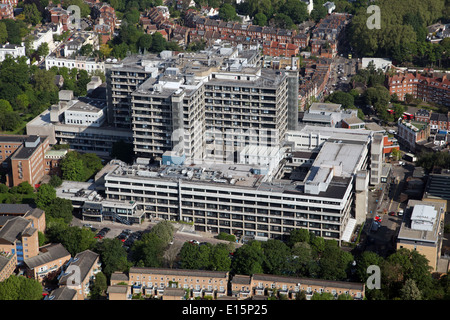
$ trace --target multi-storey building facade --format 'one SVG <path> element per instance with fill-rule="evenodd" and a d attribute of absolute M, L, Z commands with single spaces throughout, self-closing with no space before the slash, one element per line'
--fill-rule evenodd
<path fill-rule="evenodd" d="M 31 258 L 39 254 L 38 230 L 32 226 L 32 222 L 24 217 L 15 217 L 15 218 L 8 220 L 0 230 L 0 252 L 2 252 L 8 257 L 15 254 L 15 258 L 13 258 L 16 262 L 17 266 L 22 266 L 25 259 Z"/>
<path fill-rule="evenodd" d="M 134 293 L 142 293 L 146 295 L 159 296 L 163 296 L 165 291 L 169 288 L 176 288 L 189 289 L 193 298 L 208 296 L 215 298 L 227 295 L 227 288 L 229 277 L 229 273 L 225 271 L 186 270 L 179 269 L 145 268 L 131 267 L 128 276 L 129 280 L 128 283 L 132 288 Z"/>
<path fill-rule="evenodd" d="M 196 230 L 216 233 L 225 232 L 239 236 L 265 239 L 272 238 L 281 238 L 295 228 L 305 228 L 322 237 L 345 241 L 348 232 L 347 228 L 353 215 L 358 216 L 358 221 L 365 216 L 364 210 L 353 213 L 354 195 L 354 182 L 358 173 L 367 169 L 369 158 L 368 146 L 371 142 L 371 132 L 366 132 L 366 139 L 360 135 L 360 141 L 347 129 L 340 129 L 346 131 L 352 142 L 343 141 L 344 136 L 339 136 L 335 142 L 326 141 L 317 146 L 319 152 L 308 173 L 292 172 L 284 168 L 283 161 L 274 169 L 268 172 L 266 167 L 256 164 L 233 164 L 206 162 L 193 166 L 173 165 L 154 167 L 143 165 L 119 165 L 105 176 L 105 192 L 108 200 L 123 201 L 136 203 L 147 215 L 163 219 L 193 222 Z M 355 157 L 349 159 L 349 154 Z"/>
<path fill-rule="evenodd" d="M 346 294 L 356 300 L 363 300 L 365 293 L 365 287 L 364 283 L 358 283 L 305 278 L 282 276 L 266 274 L 255 274 L 251 276 L 241 275 L 235 275 L 231 280 L 231 295 L 240 299 L 246 299 L 251 297 L 260 296 L 284 295 L 287 299 L 295 299 L 301 292 L 305 292 L 307 300 L 310 300 L 314 293 L 320 294 L 325 292 L 330 293 L 336 298 L 340 295 Z"/>
<path fill-rule="evenodd" d="M 430 124 L 430 130 L 431 132 L 435 132 L 440 130 L 444 130 L 449 131 L 450 129 L 450 112 L 446 114 L 433 112 L 428 110 L 420 109 L 414 115 L 414 117 L 416 121 L 425 122 Z"/>
<path fill-rule="evenodd" d="M 111 120 L 118 127 L 132 126 L 135 154 L 142 157 L 161 159 L 164 152 L 175 150 L 185 155 L 187 161 L 201 160 L 206 156 L 215 161 L 234 161 L 237 151 L 247 144 L 253 143 L 271 146 L 279 145 L 288 125 L 288 113 L 297 114 L 298 106 L 298 72 L 283 72 L 259 68 L 257 51 L 241 54 L 234 48 L 222 48 L 196 54 L 184 54 L 163 59 L 154 56 L 134 57 L 110 69 L 110 79 L 109 83 Z"/>
<path fill-rule="evenodd" d="M 0 62 L 4 61 L 7 56 L 11 56 L 12 58 L 16 58 L 21 57 L 26 55 L 25 52 L 25 47 L 24 45 L 18 46 L 20 45 L 10 44 L 0 44 Z"/>
<path fill-rule="evenodd" d="M 196 270 L 131 267 L 128 274 L 116 272 L 111 275 L 111 281 L 108 290 L 110 300 L 129 300 L 132 294 L 141 294 L 164 300 L 171 299 L 181 300 L 210 297 L 214 299 L 227 298 L 245 299 L 270 296 L 275 294 L 279 296 L 283 295 L 290 299 L 295 299 L 299 293 L 304 292 L 309 301 L 314 293 L 330 293 L 336 298 L 340 295 L 346 294 L 356 300 L 362 300 L 365 295 L 365 287 L 364 283 L 341 281 L 334 281 L 273 275 L 267 274 L 241 275 L 237 274 L 232 277 L 225 271 L 214 271 Z"/>
<path fill-rule="evenodd" d="M 416 148 L 416 143 L 425 140 L 429 138 L 430 132 L 430 126 L 428 123 L 419 121 L 408 121 L 399 119 L 398 124 L 398 132 L 397 136 L 400 142 L 407 146 L 410 150 L 414 151 Z"/>
<path fill-rule="evenodd" d="M 6 183 L 12 186 L 16 186 L 25 181 L 29 183 L 33 186 L 41 181 L 48 167 L 45 160 L 45 155 L 50 149 L 48 136 L 26 135 L 27 136 L 10 135 L 0 135 L 0 160 L 2 164 L 2 169 L 6 175 Z"/>
<path fill-rule="evenodd" d="M 387 76 L 386 86 L 389 90 L 391 95 L 396 94 L 400 101 L 404 101 L 406 94 L 408 94 L 420 100 L 432 102 L 448 106 L 450 105 L 450 81 L 448 78 L 447 74 L 440 75 L 432 73 L 431 74 L 414 72 L 402 72 L 404 73 L 399 73 L 392 76 Z"/>
<path fill-rule="evenodd" d="M 77 254 L 72 258 L 62 267 L 63 271 L 58 278 L 58 284 L 61 288 L 65 287 L 76 291 L 76 298 L 73 297 L 74 300 L 84 300 L 90 295 L 90 287 L 95 279 L 95 275 L 101 271 L 100 255 L 90 250 L 86 250 Z"/>
<path fill-rule="evenodd" d="M 131 129 L 132 125 L 132 113 L 131 108 L 132 104 L 131 99 L 131 93 L 135 91 L 140 84 L 144 82 L 147 78 L 151 78 L 157 75 L 154 65 L 149 63 L 145 58 L 139 56 L 128 59 L 124 59 L 118 64 L 109 65 L 106 69 L 107 87 L 108 111 L 108 122 L 114 126 L 120 128 L 124 128 Z"/>
<path fill-rule="evenodd" d="M 39 254 L 33 257 L 24 260 L 27 276 L 35 279 L 41 282 L 49 275 L 55 275 L 59 272 L 61 268 L 66 262 L 70 260 L 71 256 L 69 252 L 60 244 L 50 244 L 39 248 Z"/>

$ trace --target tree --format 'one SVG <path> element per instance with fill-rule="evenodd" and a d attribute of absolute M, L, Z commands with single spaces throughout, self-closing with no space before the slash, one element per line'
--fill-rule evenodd
<path fill-rule="evenodd" d="M 131 249 L 132 255 L 134 261 L 139 262 L 146 267 L 161 267 L 163 259 L 163 252 L 166 245 L 155 233 L 149 232 L 151 233 L 146 233 L 142 236 L 141 240 L 135 241 Z"/>
<path fill-rule="evenodd" d="M 272 20 L 276 26 L 277 27 L 283 29 L 292 29 L 294 26 L 295 25 L 291 17 L 283 13 L 277 13 Z"/>
<path fill-rule="evenodd" d="M 85 44 L 87 45 L 83 45 L 80 49 L 80 55 L 84 56 L 88 56 L 92 54 L 94 50 L 93 46 L 91 45 L 93 44 Z"/>
<path fill-rule="evenodd" d="M 73 217 L 72 212 L 73 214 L 73 206 L 71 200 L 67 199 L 64 199 L 57 197 L 47 206 L 46 213 L 46 217 L 56 219 L 62 219 L 65 223 L 69 224 L 72 221 Z"/>
<path fill-rule="evenodd" d="M 309 265 L 313 258 L 312 254 L 312 250 L 310 244 L 306 242 L 298 242 L 293 245 L 291 252 L 291 257 L 289 261 L 289 265 L 290 273 L 294 274 L 297 276 L 307 276 L 309 271 L 308 269 Z"/>
<path fill-rule="evenodd" d="M 313 297 L 312 295 L 311 300 L 335 300 L 335 299 L 332 293 L 328 292 L 324 292 L 320 293 L 318 292 L 314 292 Z"/>
<path fill-rule="evenodd" d="M 228 21 L 235 21 L 237 18 L 236 10 L 235 9 L 231 4 L 225 3 L 219 8 L 219 17 L 221 20 Z"/>
<path fill-rule="evenodd" d="M 90 229 L 77 227 L 77 226 L 70 227 L 61 219 L 54 219 L 49 224 L 47 228 L 47 236 L 49 241 L 53 243 L 61 243 L 67 250 L 72 256 L 74 256 L 79 253 L 86 250 L 92 250 L 97 241 L 94 237 L 94 233 Z"/>
<path fill-rule="evenodd" d="M 353 108 L 354 108 L 354 98 L 352 94 L 346 92 L 340 91 L 336 91 L 331 94 L 326 100 L 333 103 L 340 104 L 341 104 L 344 109 Z"/>
<path fill-rule="evenodd" d="M 361 255 L 357 257 L 356 262 L 357 262 L 356 267 L 356 274 L 360 282 L 366 282 L 368 277 L 370 276 L 367 272 L 368 267 L 372 265 L 380 266 L 382 261 L 384 259 L 374 252 L 370 251 L 366 251 L 361 254 Z"/>
<path fill-rule="evenodd" d="M 90 299 L 92 300 L 96 300 L 100 298 L 100 297 L 104 295 L 108 287 L 107 282 L 107 278 L 103 272 L 100 272 L 95 275 L 95 278 L 92 285 L 90 289 Z"/>
<path fill-rule="evenodd" d="M 38 280 L 33 279 L 29 279 L 25 277 L 21 276 L 11 275 L 5 280 L 0 283 L 0 300 L 42 300 L 42 287 Z"/>
<path fill-rule="evenodd" d="M 308 19 L 308 14 L 307 7 L 305 3 L 299 0 L 286 0 L 286 1 L 281 7 L 279 12 L 284 14 L 290 17 L 292 20 L 294 24 L 299 24 L 303 22 Z M 316 3 L 314 7 L 317 7 Z"/>
<path fill-rule="evenodd" d="M 200 261 L 199 256 L 199 246 L 196 245 L 189 242 L 185 242 L 180 250 L 180 252 L 179 257 L 180 255 L 181 268 L 186 269 L 200 269 L 204 266 L 204 262 Z"/>
<path fill-rule="evenodd" d="M 139 47 L 143 52 L 144 50 L 149 51 L 152 46 L 152 36 L 149 34 L 143 34 L 139 39 L 138 44 Z"/>
<path fill-rule="evenodd" d="M 273 274 L 282 274 L 286 270 L 287 266 L 288 257 L 290 256 L 290 251 L 288 246 L 283 242 L 279 240 L 271 239 L 261 245 L 264 252 L 263 269 L 264 273 Z"/>
<path fill-rule="evenodd" d="M 235 274 L 239 274 L 250 275 L 257 273 L 263 273 L 263 269 L 264 257 L 263 250 L 260 242 L 256 241 L 250 241 L 250 242 L 238 248 L 234 253 L 234 258 L 232 262 L 232 268 Z"/>
<path fill-rule="evenodd" d="M 50 179 L 49 183 L 53 188 L 57 188 L 57 187 L 61 186 L 62 182 L 62 179 L 57 175 L 52 175 Z"/>
<path fill-rule="evenodd" d="M 292 247 L 297 243 L 300 242 L 304 242 L 309 243 L 310 239 L 310 232 L 306 229 L 302 229 L 304 228 L 300 229 L 294 229 L 290 232 L 288 244 Z"/>
<path fill-rule="evenodd" d="M 222 243 L 220 243 L 213 246 L 211 251 L 210 258 L 210 270 L 217 271 L 229 271 L 231 267 L 231 261 L 230 254 L 231 250 L 229 245 Z"/>
<path fill-rule="evenodd" d="M 0 22 L 0 43 L 6 43 L 8 38 L 8 32 L 5 23 Z"/>
<path fill-rule="evenodd" d="M 23 13 L 25 17 L 24 21 L 33 25 L 36 25 L 40 23 L 42 19 L 42 16 L 38 9 L 34 3 L 30 3 L 32 4 L 25 4 Z"/>
<path fill-rule="evenodd" d="M 266 26 L 267 22 L 267 17 L 264 13 L 260 12 L 256 14 L 254 18 L 254 24 L 257 25 L 262 26 Z"/>
<path fill-rule="evenodd" d="M 422 295 L 415 282 L 413 279 L 409 279 L 405 281 L 405 283 L 400 291 L 400 298 L 403 300 L 420 300 L 422 299 Z"/>
<path fill-rule="evenodd" d="M 0 99 L 0 113 L 5 114 L 5 113 L 9 113 L 14 111 L 9 101 L 4 99 Z"/>
<path fill-rule="evenodd" d="M 48 55 L 49 53 L 49 49 L 48 44 L 49 43 L 45 42 L 41 44 L 36 51 L 36 54 L 40 57 L 44 57 Z"/>
<path fill-rule="evenodd" d="M 350 264 L 353 260 L 353 256 L 350 253 L 343 250 L 338 247 L 332 246 L 327 246 L 324 251 L 322 256 L 320 259 L 319 264 L 321 268 L 320 274 L 322 279 L 331 280 L 345 280 L 347 277 L 347 272 L 349 268 Z"/>
<path fill-rule="evenodd" d="M 157 53 L 158 53 L 164 50 L 166 45 L 166 41 L 162 34 L 158 32 L 155 32 L 152 36 L 152 42 L 151 51 Z"/>
<path fill-rule="evenodd" d="M 23 182 L 22 182 L 16 187 L 18 187 L 17 189 L 18 193 L 25 194 L 32 194 L 34 192 L 34 188 L 28 183 L 30 182 L 25 181 Z"/>
<path fill-rule="evenodd" d="M 84 164 L 78 153 L 76 152 L 69 151 L 63 159 L 61 160 L 60 165 L 62 173 L 62 177 L 64 180 L 79 181 L 83 181 L 85 175 L 85 169 Z"/>
<path fill-rule="evenodd" d="M 112 52 L 113 48 L 112 48 L 107 44 L 101 44 L 99 48 L 99 52 L 101 56 L 101 58 L 106 58 L 110 57 Z"/>
<path fill-rule="evenodd" d="M 164 220 L 152 227 L 151 232 L 153 233 L 159 238 L 167 245 L 168 245 L 170 241 L 172 241 L 174 233 L 174 227 L 173 225 L 170 221 Z"/>
<path fill-rule="evenodd" d="M 43 184 L 41 185 L 40 185 L 37 191 L 36 201 L 36 205 L 45 211 L 48 207 L 56 198 L 56 193 L 55 189 L 48 184 Z"/>
<path fill-rule="evenodd" d="M 103 239 L 103 241 L 99 242 L 95 245 L 94 251 L 100 255 L 100 259 L 102 263 L 102 271 L 109 279 L 113 272 L 118 271 L 127 271 L 130 264 L 127 259 L 127 253 L 122 243 L 119 239 L 115 238 L 113 239 Z"/>

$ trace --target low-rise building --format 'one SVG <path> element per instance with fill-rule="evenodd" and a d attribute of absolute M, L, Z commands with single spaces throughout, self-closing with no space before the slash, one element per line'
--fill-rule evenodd
<path fill-rule="evenodd" d="M 227 289 L 229 277 L 229 273 L 226 271 L 191 270 L 179 269 L 147 268 L 131 267 L 129 273 L 129 284 L 132 288 L 133 294 L 140 293 L 147 295 L 164 297 L 168 288 L 189 289 L 190 293 L 189 296 L 193 298 L 209 296 L 215 298 L 227 295 Z M 173 293 L 170 294 L 173 298 Z"/>
<path fill-rule="evenodd" d="M 28 220 L 32 222 L 32 227 L 36 228 L 40 232 L 44 232 L 46 228 L 45 212 L 42 209 L 30 206 L 29 204 L 0 204 L 0 228 L 3 227 L 6 222 L 7 221 L 16 217 L 23 217 Z"/>
<path fill-rule="evenodd" d="M 15 255 L 15 259 L 17 266 L 21 267 L 24 263 L 24 259 L 32 258 L 39 253 L 38 230 L 32 227 L 32 222 L 23 217 L 16 217 L 7 221 L 0 230 L 0 252 L 2 252 L 8 257 L 10 254 Z"/>
<path fill-rule="evenodd" d="M 413 200 L 409 200 L 406 210 L 404 210 L 404 215 L 397 238 L 397 250 L 403 248 L 416 251 L 423 255 L 429 262 L 432 272 L 438 271 L 439 260 L 441 259 L 441 252 L 443 236 L 444 217 L 446 210 L 446 200 L 430 200 L 425 201 Z M 443 273 L 448 272 L 448 268 Z"/>
<path fill-rule="evenodd" d="M 26 129 L 28 134 L 44 134 L 48 136 L 50 144 L 68 144 L 71 150 L 94 153 L 103 158 L 109 158 L 112 150 L 113 144 L 121 140 L 128 143 L 132 143 L 132 132 L 129 130 L 113 127 L 103 120 L 106 103 L 104 99 L 96 99 L 82 98 L 74 99 L 71 93 L 63 101 L 62 90 L 60 93 L 60 103 L 44 111 L 34 119 L 27 123 Z M 83 114 L 82 118 L 71 116 L 74 112 L 70 111 L 72 106 L 76 108 L 83 106 L 86 108 L 76 112 L 78 115 Z M 66 120 L 72 120 L 71 124 Z M 83 122 L 78 124 L 76 120 Z"/>
<path fill-rule="evenodd" d="M 91 58 L 84 56 L 77 56 L 73 58 L 67 57 L 58 57 L 54 54 L 49 54 L 45 59 L 45 63 L 46 71 L 54 67 L 60 68 L 65 67 L 70 70 L 75 68 L 79 70 L 84 70 L 90 73 L 97 71 L 105 72 L 105 67 L 104 62 L 99 60 L 95 58 Z"/>
<path fill-rule="evenodd" d="M 427 140 L 430 135 L 430 125 L 425 122 L 415 121 L 411 121 L 400 119 L 398 121 L 398 131 L 397 135 L 399 142 L 404 144 L 406 146 L 412 151 L 415 151 L 417 142 Z"/>
<path fill-rule="evenodd" d="M 48 136 L 28 135 L 0 135 L 0 154 L 1 168 L 6 176 L 6 184 L 10 186 L 16 186 L 23 182 L 27 181 L 30 185 L 34 186 L 40 182 L 40 181 L 46 173 L 46 167 L 45 154 L 50 149 Z"/>
<path fill-rule="evenodd" d="M 66 264 L 63 268 L 63 273 L 60 274 L 58 285 L 61 287 L 66 287 L 76 291 L 76 300 L 84 300 L 90 295 L 90 286 L 93 282 L 97 273 L 101 271 L 100 255 L 90 250 L 86 250 L 79 253 Z"/>
<path fill-rule="evenodd" d="M 41 282 L 45 279 L 52 276 L 56 278 L 57 273 L 61 270 L 61 267 L 69 261 L 71 257 L 70 253 L 66 250 L 62 244 L 50 244 L 39 248 L 39 254 L 33 257 L 24 260 L 26 271 L 28 277 L 33 278 Z"/>
<path fill-rule="evenodd" d="M 22 45 L 18 45 L 12 44 L 6 43 L 8 44 L 0 44 L 0 62 L 4 61 L 7 56 L 11 56 L 12 58 L 16 58 L 21 57 L 26 55 L 25 52 L 25 47 L 22 43 Z"/>

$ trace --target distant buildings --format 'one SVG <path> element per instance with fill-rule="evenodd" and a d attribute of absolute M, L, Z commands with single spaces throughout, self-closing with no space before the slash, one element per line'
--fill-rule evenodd
<path fill-rule="evenodd" d="M 425 122 L 429 124 L 431 133 L 435 133 L 439 131 L 450 131 L 450 112 L 447 114 L 439 113 L 423 109 L 419 109 L 414 115 L 415 121 Z"/>
<path fill-rule="evenodd" d="M 0 20 L 3 19 L 14 19 L 14 9 L 12 4 L 8 2 L 4 2 L 0 3 Z"/>
<path fill-rule="evenodd" d="M 450 106 L 450 81 L 448 78 L 447 74 L 440 75 L 432 73 L 405 72 L 403 73 L 398 73 L 391 76 L 387 76 L 386 85 L 391 95 L 396 94 L 400 101 L 405 101 L 405 95 L 408 94 L 415 98 L 425 101 L 437 103 L 446 106 Z"/>

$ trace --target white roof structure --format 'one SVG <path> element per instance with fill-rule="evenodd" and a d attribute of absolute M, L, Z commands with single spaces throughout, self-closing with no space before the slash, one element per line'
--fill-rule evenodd
<path fill-rule="evenodd" d="M 421 205 L 415 205 L 411 217 L 411 229 L 416 230 L 431 231 L 433 230 L 433 226 L 437 218 L 437 212 L 433 206 Z"/>

